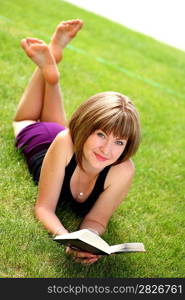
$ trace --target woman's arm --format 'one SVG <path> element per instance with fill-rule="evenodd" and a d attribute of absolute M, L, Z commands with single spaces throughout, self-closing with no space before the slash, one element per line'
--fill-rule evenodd
<path fill-rule="evenodd" d="M 134 174 L 134 164 L 130 161 L 126 162 L 118 165 L 111 168 L 107 177 L 105 184 L 105 190 L 100 196 L 97 200 L 93 207 L 90 211 L 85 217 L 80 226 L 80 229 L 88 229 L 93 231 L 99 235 L 103 234 L 106 229 L 107 224 L 113 213 L 120 204 L 125 197 L 131 185 Z M 102 256 L 98 255 L 90 256 L 90 253 L 81 253 L 77 251 L 67 248 L 67 253 L 68 253 L 74 256 L 76 261 L 85 264 L 90 264 L 95 262 Z"/>
<path fill-rule="evenodd" d="M 56 215 L 55 212 L 63 181 L 65 173 L 65 167 L 69 161 L 69 157 L 73 155 L 73 146 L 69 135 L 62 132 L 55 139 L 48 150 L 43 162 L 41 173 L 39 181 L 39 186 L 38 195 L 35 207 L 35 214 L 37 218 L 45 227 L 51 234 L 55 235 L 68 233 L 67 229 L 63 226 L 59 219 Z M 69 247 L 66 248 L 66 253 L 74 257 L 75 261 L 84 264 L 90 264 L 96 262 L 99 256 L 93 254 L 72 249 Z"/>
<path fill-rule="evenodd" d="M 35 207 L 35 214 L 37 218 L 45 227 L 51 234 L 55 235 L 68 233 L 67 229 L 63 226 L 59 219 L 56 215 L 55 212 L 63 181 L 65 173 L 65 167 L 69 161 L 69 157 L 73 155 L 73 146 L 69 135 L 62 132 L 55 139 L 48 150 L 43 162 L 41 173 L 39 181 L 39 186 L 38 195 Z M 75 261 L 85 264 L 90 264 L 96 262 L 99 256 L 89 253 L 75 250 L 68 247 L 66 249 L 66 253 L 74 257 Z"/>
<path fill-rule="evenodd" d="M 134 174 L 135 169 L 132 161 L 128 159 L 128 161 L 112 167 L 111 168 L 106 179 L 104 192 L 100 195 L 93 207 L 90 211 L 85 217 L 83 221 L 80 226 L 80 229 L 88 228 L 96 231 L 99 235 L 103 234 L 106 229 L 109 220 L 114 212 L 126 196 L 130 188 Z"/>
<path fill-rule="evenodd" d="M 64 179 L 65 167 L 67 163 L 67 157 L 68 153 L 72 152 L 72 146 L 69 135 L 66 131 L 60 133 L 55 139 L 48 150 L 44 159 L 41 170 L 38 189 L 38 195 L 35 207 L 35 214 L 37 218 L 45 227 L 51 234 L 63 234 L 68 232 L 64 227 L 56 215 L 55 212 L 61 189 L 62 184 Z"/>

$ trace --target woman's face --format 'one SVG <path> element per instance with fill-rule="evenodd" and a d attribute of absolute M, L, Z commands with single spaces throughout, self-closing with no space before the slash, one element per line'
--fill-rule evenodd
<path fill-rule="evenodd" d="M 98 169 L 102 169 L 107 166 L 112 164 L 117 161 L 120 156 L 123 152 L 125 148 L 127 141 L 127 140 L 116 137 L 112 134 L 107 135 L 106 133 L 101 130 L 96 130 L 94 133 L 89 136 L 84 144 L 83 151 L 83 159 L 90 164 L 93 168 Z"/>

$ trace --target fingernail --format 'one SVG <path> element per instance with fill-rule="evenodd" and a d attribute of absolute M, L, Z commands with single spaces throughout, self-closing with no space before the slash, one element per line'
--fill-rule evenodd
<path fill-rule="evenodd" d="M 93 261 L 94 261 L 94 262 L 98 260 L 97 258 L 93 258 L 93 259 L 90 260 Z"/>

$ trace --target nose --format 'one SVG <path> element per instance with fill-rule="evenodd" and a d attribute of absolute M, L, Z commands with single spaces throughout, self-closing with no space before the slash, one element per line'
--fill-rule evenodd
<path fill-rule="evenodd" d="M 109 140 L 105 141 L 104 142 L 101 146 L 100 149 L 102 153 L 103 154 L 107 156 L 109 156 L 111 153 L 112 145 L 111 141 L 107 141 Z"/>

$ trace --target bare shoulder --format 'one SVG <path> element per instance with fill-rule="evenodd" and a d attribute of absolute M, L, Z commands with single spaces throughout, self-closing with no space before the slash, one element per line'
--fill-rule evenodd
<path fill-rule="evenodd" d="M 69 130 L 70 129 L 67 129 L 63 130 L 59 133 L 58 134 L 55 139 L 60 143 L 63 143 L 68 144 L 72 146 L 73 146 L 72 140 L 71 137 Z"/>
<path fill-rule="evenodd" d="M 135 169 L 135 167 L 133 161 L 130 159 L 126 161 L 111 167 L 111 171 L 112 175 L 117 176 L 121 176 L 119 175 L 124 174 L 130 176 L 134 175 Z"/>
<path fill-rule="evenodd" d="M 119 171 L 123 172 L 121 171 L 130 172 L 128 173 L 133 174 L 135 170 L 135 166 L 132 160 L 130 159 L 126 161 L 119 164 L 115 166 L 114 166 L 116 171 L 116 168 L 119 173 Z"/>
<path fill-rule="evenodd" d="M 63 143 L 73 146 L 73 145 L 69 129 L 65 129 L 58 133 L 55 139 L 58 141 L 60 142 L 58 143 Z"/>
<path fill-rule="evenodd" d="M 60 157 L 65 157 L 65 161 L 67 165 L 68 164 L 74 152 L 73 145 L 69 130 L 67 128 L 59 133 L 58 134 L 55 138 L 50 147 L 48 152 L 53 153 L 53 155 Z"/>
<path fill-rule="evenodd" d="M 106 179 L 105 184 L 105 188 L 111 185 L 116 183 L 119 184 L 119 182 L 127 181 L 131 181 L 135 173 L 135 166 L 132 160 L 130 159 L 126 161 L 111 167 Z"/>

